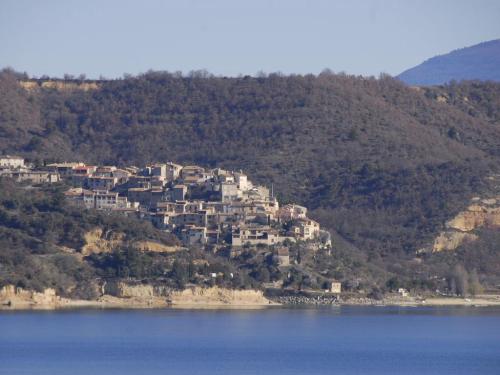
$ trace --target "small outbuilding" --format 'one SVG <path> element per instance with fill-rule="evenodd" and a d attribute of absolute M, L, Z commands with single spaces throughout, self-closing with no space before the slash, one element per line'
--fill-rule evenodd
<path fill-rule="evenodd" d="M 290 263 L 289 250 L 287 247 L 279 247 L 276 251 L 274 257 L 279 266 L 289 266 Z"/>
<path fill-rule="evenodd" d="M 341 283 L 337 281 L 332 281 L 334 282 L 331 282 L 330 292 L 333 293 L 340 294 L 341 292 Z"/>

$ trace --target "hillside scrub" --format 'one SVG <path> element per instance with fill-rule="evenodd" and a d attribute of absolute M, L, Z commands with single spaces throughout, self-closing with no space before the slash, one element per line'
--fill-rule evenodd
<path fill-rule="evenodd" d="M 100 89 L 90 91 L 45 89 L 27 91 L 18 86 L 16 73 L 6 71 L 0 74 L 0 149 L 3 153 L 20 154 L 39 164 L 50 161 L 81 160 L 90 163 L 126 165 L 171 160 L 176 162 L 245 171 L 254 182 L 268 185 L 273 184 L 281 203 L 296 202 L 311 208 L 313 217 L 344 240 L 367 261 L 373 261 L 387 274 L 386 279 L 397 272 L 409 282 L 413 279 L 412 272 L 394 267 L 395 260 L 411 261 L 416 251 L 435 237 L 443 227 L 444 222 L 466 207 L 471 197 L 488 193 L 485 177 L 498 171 L 500 152 L 500 131 L 497 107 L 500 84 L 471 82 L 426 88 L 411 88 L 390 77 L 369 78 L 330 74 L 285 76 L 277 74 L 254 77 L 227 78 L 195 73 L 184 76 L 159 71 L 100 83 Z M 67 234 L 56 235 L 62 245 L 80 246 L 81 230 L 68 225 Z M 48 232 L 40 222 L 42 239 Z M 41 247 L 29 237 L 33 248 Z M 82 218 L 73 212 L 76 222 Z M 438 100 L 441 95 L 449 99 Z"/>

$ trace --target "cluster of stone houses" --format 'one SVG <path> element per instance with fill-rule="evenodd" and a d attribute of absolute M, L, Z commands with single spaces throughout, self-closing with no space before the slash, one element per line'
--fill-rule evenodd
<path fill-rule="evenodd" d="M 58 173 L 42 170 L 36 170 L 31 166 L 26 164 L 24 158 L 16 156 L 5 155 L 0 157 L 0 176 L 9 177 L 14 179 L 19 182 L 26 181 L 38 184 L 43 183 L 52 183 L 59 182 L 60 178 Z"/>
<path fill-rule="evenodd" d="M 229 171 L 218 168 L 209 170 L 199 166 L 184 166 L 171 162 L 149 165 L 144 168 L 88 165 L 80 162 L 49 164 L 37 169 L 25 166 L 23 158 L 5 157 L 0 160 L 0 173 L 21 180 L 31 180 L 37 183 L 65 180 L 73 187 L 66 192 L 67 199 L 83 207 L 118 212 L 139 217 L 150 221 L 158 228 L 175 234 L 186 246 L 227 244 L 236 247 L 263 245 L 278 245 L 288 240 L 320 241 L 320 227 L 317 222 L 307 217 L 307 208 L 293 204 L 280 207 L 277 199 L 267 187 L 254 185 L 242 171 Z M 320 246 L 330 246 L 329 239 Z"/>

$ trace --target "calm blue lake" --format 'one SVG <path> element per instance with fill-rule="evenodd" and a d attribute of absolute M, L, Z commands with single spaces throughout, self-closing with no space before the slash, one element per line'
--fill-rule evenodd
<path fill-rule="evenodd" d="M 347 374 L 500 374 L 500 308 L 428 308 L 368 307 L 330 307 L 314 309 L 276 309 L 245 311 L 226 310 L 209 311 L 155 310 L 142 311 L 78 310 L 51 312 L 0 312 L 0 374 L 74 375 L 151 374 Z"/>

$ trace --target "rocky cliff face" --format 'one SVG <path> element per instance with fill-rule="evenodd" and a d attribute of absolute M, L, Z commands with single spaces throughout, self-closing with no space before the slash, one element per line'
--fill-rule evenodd
<path fill-rule="evenodd" d="M 445 231 L 440 233 L 438 237 L 434 241 L 432 248 L 432 252 L 447 251 L 455 250 L 457 248 L 462 244 L 466 242 L 471 242 L 479 238 L 474 234 L 465 233 L 449 231 Z"/>
<path fill-rule="evenodd" d="M 252 305 L 256 306 L 261 305 L 268 305 L 272 304 L 269 300 L 265 298 L 262 291 L 254 290 L 233 290 L 220 288 L 216 287 L 208 288 L 193 287 L 180 291 L 174 291 L 169 296 L 171 303 L 178 306 L 208 306 L 219 305 L 248 306 Z"/>
<path fill-rule="evenodd" d="M 82 249 L 82 254 L 86 256 L 95 253 L 104 253 L 111 252 L 114 248 L 118 247 L 123 244 L 124 235 L 123 233 L 109 232 L 104 233 L 101 228 L 96 228 L 87 232 L 84 237 L 86 243 Z"/>
<path fill-rule="evenodd" d="M 104 284 L 102 290 L 104 295 L 106 294 L 121 298 L 144 298 L 144 299 L 156 297 L 164 297 L 167 293 L 167 289 L 163 287 L 156 287 L 150 284 L 127 283 L 120 281 L 114 282 L 108 282 Z"/>
<path fill-rule="evenodd" d="M 17 308 L 53 308 L 64 302 L 65 300 L 56 295 L 56 291 L 50 288 L 46 289 L 42 292 L 31 291 L 16 287 L 12 285 L 8 285 L 0 289 L 0 306 L 7 306 Z"/>
<path fill-rule="evenodd" d="M 125 234 L 120 232 L 108 231 L 104 232 L 101 228 L 95 228 L 92 230 L 87 232 L 84 236 L 85 244 L 82 248 L 81 253 L 85 256 L 95 253 L 105 253 L 112 252 L 114 249 L 123 245 L 125 238 Z M 152 241 L 137 241 L 132 244 L 139 250 L 160 253 L 170 253 L 180 251 L 185 249 L 177 246 L 168 246 L 158 242 Z"/>
<path fill-rule="evenodd" d="M 484 199 L 477 197 L 472 199 L 471 205 L 465 210 L 461 212 L 445 224 L 446 230 L 441 232 L 435 240 L 430 248 L 419 250 L 423 252 L 429 251 L 433 252 L 448 251 L 453 251 L 466 242 L 474 241 L 479 237 L 472 232 L 483 227 L 493 229 L 500 229 L 500 197 Z"/>
<path fill-rule="evenodd" d="M 216 287 L 207 288 L 199 287 L 190 288 L 180 291 L 176 291 L 160 286 L 155 286 L 148 284 L 136 284 L 120 281 L 104 284 L 102 288 L 102 295 L 96 300 L 75 300 L 58 297 L 54 289 L 47 289 L 42 292 L 29 291 L 9 285 L 0 289 L 0 309 L 52 309 L 74 307 L 125 308 L 149 308 L 172 307 L 191 308 L 267 306 L 274 304 L 264 297 L 262 291 L 252 290 L 233 290 Z"/>
<path fill-rule="evenodd" d="M 76 90 L 88 91 L 92 90 L 96 90 L 100 88 L 99 83 L 95 81 L 81 81 L 83 82 L 75 81 L 53 80 L 24 80 L 19 82 L 20 86 L 29 91 L 37 90 L 42 88 L 45 89 L 54 89 L 63 91 Z"/>
<path fill-rule="evenodd" d="M 258 290 L 235 290 L 216 287 L 216 286 L 208 288 L 200 287 L 193 287 L 182 290 L 173 290 L 160 285 L 155 286 L 148 284 L 136 284 L 119 281 L 117 282 L 107 283 L 104 287 L 104 293 L 115 297 L 144 300 L 164 299 L 170 304 L 174 306 L 199 306 L 230 305 L 267 305 L 271 302 L 263 296 L 263 292 Z"/>
<path fill-rule="evenodd" d="M 500 200 L 494 199 L 485 199 L 470 206 L 464 211 L 460 213 L 453 219 L 446 223 L 446 228 L 458 230 L 462 232 L 468 232 L 480 227 L 496 228 L 500 228 Z"/>

